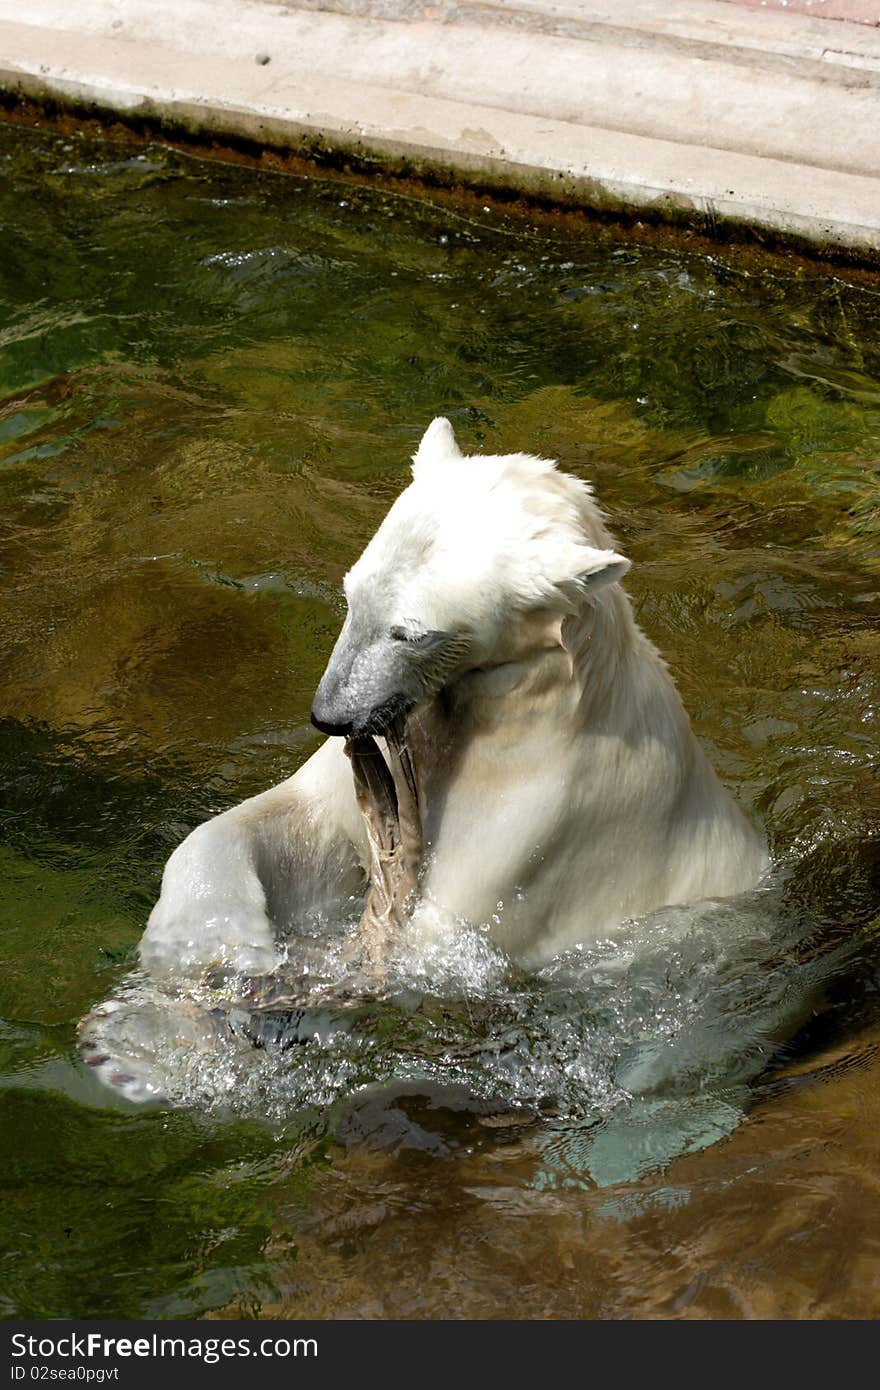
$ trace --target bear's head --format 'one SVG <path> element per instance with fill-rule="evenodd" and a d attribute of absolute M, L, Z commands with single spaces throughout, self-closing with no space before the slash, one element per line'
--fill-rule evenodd
<path fill-rule="evenodd" d="M 428 428 L 413 459 L 413 481 L 400 496 L 344 582 L 349 612 L 313 701 L 312 721 L 328 734 L 380 733 L 399 715 L 407 712 L 467 672 L 508 662 L 516 658 L 518 633 L 576 612 L 626 573 L 630 562 L 614 551 L 588 485 L 556 470 L 555 463 L 525 454 L 462 456 L 449 421 L 438 417 Z"/>

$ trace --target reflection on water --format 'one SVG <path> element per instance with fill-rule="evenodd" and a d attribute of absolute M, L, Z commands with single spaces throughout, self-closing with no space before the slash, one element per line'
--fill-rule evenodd
<path fill-rule="evenodd" d="M 1 130 L 0 449 L 3 603 L 0 643 L 3 1196 L 1 1306 L 9 1315 L 176 1315 L 222 1310 L 344 1316 L 876 1316 L 877 1123 L 877 619 L 880 560 L 880 290 L 774 263 L 625 245 L 602 233 L 537 230 L 488 211 L 473 217 L 346 185 L 285 179 L 85 140 Z M 167 852 L 199 819 L 290 773 L 316 745 L 308 703 L 340 622 L 339 580 L 406 479 L 406 460 L 429 417 L 450 414 L 465 448 L 535 450 L 590 478 L 634 567 L 629 582 L 642 624 L 667 656 L 699 734 L 732 791 L 764 821 L 780 868 L 769 886 L 741 902 L 657 913 L 616 944 L 568 954 L 534 977 L 517 972 L 474 930 L 432 959 L 403 947 L 386 996 L 372 1000 L 340 989 L 342 924 L 301 924 L 282 975 L 298 995 L 255 1012 L 238 981 L 213 981 L 198 1010 L 130 981 L 135 947 Z M 184 1107 L 137 1110 L 111 1097 L 75 1059 L 75 1022 L 98 998 L 139 989 L 142 1056 Z M 167 1009 L 187 1018 L 191 1047 L 168 1051 Z"/>

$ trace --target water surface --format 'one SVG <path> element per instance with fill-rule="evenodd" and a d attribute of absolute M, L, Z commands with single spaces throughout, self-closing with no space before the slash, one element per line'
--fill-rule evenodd
<path fill-rule="evenodd" d="M 0 815 L 2 1170 L 0 1305 L 8 1316 L 283 1314 L 291 1316 L 876 1316 L 879 1228 L 877 771 L 880 533 L 880 287 L 786 262 L 629 244 L 605 232 L 531 226 L 493 211 L 464 213 L 334 181 L 307 181 L 200 162 L 169 151 L 0 128 L 0 575 Z M 257 1048 L 240 1033 L 212 1059 L 176 1065 L 179 1107 L 139 1112 L 102 1091 L 75 1058 L 75 1023 L 93 1003 L 124 985 L 167 853 L 202 818 L 290 774 L 317 745 L 308 705 L 342 618 L 340 580 L 403 484 L 419 433 L 434 414 L 449 415 L 466 449 L 539 451 L 592 482 L 633 569 L 628 582 L 642 624 L 667 657 L 699 735 L 732 793 L 765 826 L 778 866 L 770 885 L 744 900 L 636 922 L 619 945 L 568 955 L 534 978 L 514 972 L 477 929 L 436 960 L 401 958 L 391 994 L 308 1046 Z M 341 926 L 315 924 L 292 947 L 331 968 Z"/>

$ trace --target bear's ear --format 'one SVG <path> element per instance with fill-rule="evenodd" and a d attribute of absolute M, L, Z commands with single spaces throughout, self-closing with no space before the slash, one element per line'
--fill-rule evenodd
<path fill-rule="evenodd" d="M 412 473 L 415 480 L 423 477 L 435 464 L 439 464 L 452 458 L 461 458 L 461 453 L 449 420 L 444 417 L 436 417 L 426 430 L 413 459 Z"/>
<path fill-rule="evenodd" d="M 586 546 L 577 546 L 576 571 L 570 579 L 565 579 L 557 585 L 568 598 L 576 603 L 586 597 L 590 598 L 603 588 L 622 579 L 632 566 L 630 561 L 614 551 L 596 549 Z"/>

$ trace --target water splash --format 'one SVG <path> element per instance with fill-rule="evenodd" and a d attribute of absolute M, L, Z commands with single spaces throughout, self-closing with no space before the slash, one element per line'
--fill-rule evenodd
<path fill-rule="evenodd" d="M 825 985 L 855 948 L 852 938 L 818 945 L 801 913 L 786 906 L 786 885 L 780 881 L 740 898 L 662 910 L 628 924 L 619 937 L 567 952 L 533 975 L 519 970 L 481 930 L 463 925 L 427 936 L 412 925 L 400 933 L 381 992 L 360 976 L 348 950 L 357 922 L 316 919 L 287 940 L 273 976 L 258 981 L 218 974 L 195 989 L 164 987 L 138 972 L 85 1022 L 83 1057 L 110 1086 L 138 1102 L 153 1101 L 280 1122 L 305 1109 L 329 1129 L 342 1106 L 365 1087 L 415 1083 L 458 1091 L 500 1113 L 533 1120 L 541 1162 L 538 1185 L 616 1181 L 664 1164 L 678 1153 L 713 1142 L 740 1123 L 749 1102 L 749 1087 L 776 1050 L 815 1009 Z"/>

